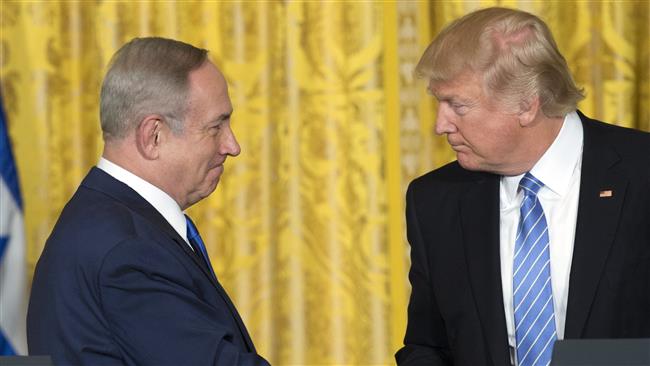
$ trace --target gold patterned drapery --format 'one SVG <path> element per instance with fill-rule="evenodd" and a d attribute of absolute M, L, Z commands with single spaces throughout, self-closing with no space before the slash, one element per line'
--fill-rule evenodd
<path fill-rule="evenodd" d="M 134 36 L 156 35 L 180 39 L 207 48 L 228 79 L 234 107 L 233 126 L 244 151 L 230 165 L 216 193 L 191 209 L 209 249 L 217 274 L 238 307 L 261 354 L 277 365 L 330 364 L 390 364 L 402 338 L 406 322 L 408 247 L 404 238 L 403 196 L 406 185 L 414 177 L 454 158 L 443 139 L 433 136 L 434 104 L 424 91 L 424 84 L 412 78 L 412 69 L 433 34 L 452 19 L 482 6 L 497 5 L 521 8 L 542 16 L 549 24 L 578 81 L 588 94 L 580 109 L 592 117 L 650 131 L 650 15 L 648 1 L 430 1 L 181 1 L 1 1 L 0 6 L 0 30 L 2 91 L 24 196 L 29 277 L 59 212 L 89 168 L 96 163 L 102 149 L 98 118 L 98 90 L 109 58 L 119 46 Z"/>

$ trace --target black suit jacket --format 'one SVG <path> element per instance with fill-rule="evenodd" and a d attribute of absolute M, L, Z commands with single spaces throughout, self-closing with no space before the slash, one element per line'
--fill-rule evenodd
<path fill-rule="evenodd" d="M 35 270 L 27 320 L 29 354 L 50 354 L 55 364 L 100 365 L 267 365 L 266 361 L 257 354 L 245 327 L 227 294 L 207 267 L 168 223 L 147 201 L 130 188 L 99 169 L 93 168 L 65 207 L 46 244 Z"/>
<path fill-rule="evenodd" d="M 456 161 L 415 180 L 410 184 L 407 195 L 407 223 L 412 262 L 409 277 L 412 287 L 404 347 L 395 355 L 399 365 L 510 365 L 501 281 L 499 241 L 499 175 L 464 170 Z M 565 330 L 564 338 L 629 338 L 650 337 L 650 134 L 597 122 L 579 114 L 584 126 L 584 142 L 578 212 L 573 257 L 571 266 Z M 612 197 L 599 197 L 602 190 L 612 190 Z"/>

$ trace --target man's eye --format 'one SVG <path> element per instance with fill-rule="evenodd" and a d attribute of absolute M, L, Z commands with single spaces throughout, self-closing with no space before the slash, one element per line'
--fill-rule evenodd
<path fill-rule="evenodd" d="M 462 115 L 466 113 L 468 109 L 467 105 L 459 104 L 452 104 L 452 107 L 457 114 Z"/>

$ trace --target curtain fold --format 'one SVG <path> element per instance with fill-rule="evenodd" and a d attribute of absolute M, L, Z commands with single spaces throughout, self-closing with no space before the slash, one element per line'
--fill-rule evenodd
<path fill-rule="evenodd" d="M 329 364 L 391 364 L 404 335 L 409 289 L 407 274 L 409 264 L 404 221 L 404 193 L 410 180 L 455 158 L 444 138 L 433 136 L 435 106 L 422 81 L 413 78 L 412 71 L 425 47 L 446 23 L 476 8 L 493 5 L 516 7 L 539 15 L 548 22 L 577 80 L 588 95 L 579 107 L 589 116 L 650 131 L 650 9 L 647 1 L 584 1 L 546 2 L 502 1 L 331 1 L 323 2 L 301 1 L 62 1 L 32 2 L 5 0 L 0 4 L 1 86 L 24 194 L 29 277 L 60 211 L 90 167 L 96 164 L 103 147 L 98 114 L 99 87 L 112 53 L 132 37 L 154 35 L 179 39 L 206 48 L 227 79 L 234 108 L 233 127 L 242 147 L 242 154 L 227 161 L 225 174 L 215 193 L 189 210 L 208 247 L 217 274 L 240 311 L 260 353 L 276 365 Z"/>

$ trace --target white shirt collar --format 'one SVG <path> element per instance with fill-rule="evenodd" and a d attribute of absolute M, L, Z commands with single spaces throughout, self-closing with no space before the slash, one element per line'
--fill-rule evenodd
<path fill-rule="evenodd" d="M 533 167 L 530 171 L 531 174 L 544 183 L 545 187 L 557 195 L 562 196 L 566 195 L 569 189 L 572 176 L 577 164 L 581 159 L 583 144 L 583 129 L 581 121 L 577 114 L 574 110 L 566 115 L 560 131 L 552 144 Z M 519 182 L 524 174 L 514 176 L 503 176 L 501 181 L 506 197 L 506 202 L 514 203 L 517 193 Z"/>
<path fill-rule="evenodd" d="M 188 242 L 186 231 L 186 224 L 185 217 L 178 204 L 173 198 L 159 188 L 116 164 L 102 157 L 101 157 L 97 165 L 97 167 L 134 190 L 155 208 L 184 240 Z"/>

